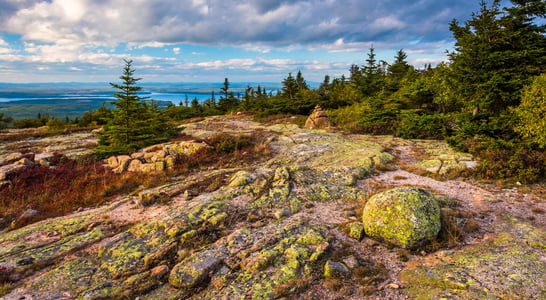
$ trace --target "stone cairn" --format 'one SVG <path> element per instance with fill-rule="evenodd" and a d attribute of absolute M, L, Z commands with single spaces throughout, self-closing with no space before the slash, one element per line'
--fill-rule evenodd
<path fill-rule="evenodd" d="M 331 127 L 331 123 L 329 118 L 319 105 L 317 105 L 314 109 L 312 113 L 308 118 L 305 123 L 304 128 L 309 129 L 325 129 Z"/>

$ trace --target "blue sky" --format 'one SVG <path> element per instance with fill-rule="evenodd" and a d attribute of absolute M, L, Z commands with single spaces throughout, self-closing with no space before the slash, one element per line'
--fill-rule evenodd
<path fill-rule="evenodd" d="M 233 82 L 279 82 L 290 72 L 301 70 L 307 81 L 321 81 L 326 74 L 335 77 L 346 75 L 351 64 L 363 65 L 370 47 L 374 47 L 379 59 L 391 62 L 399 48 L 407 52 L 409 63 L 421 68 L 427 63 L 435 64 L 446 59 L 445 51 L 453 49 L 453 40 L 448 27 L 452 18 L 464 22 L 479 6 L 479 0 L 382 0 L 307 0 L 67 0 L 0 0 L 0 82 L 100 82 L 115 81 L 120 74 L 124 58 L 132 59 L 138 75 L 148 82 L 222 82 L 225 76 Z"/>

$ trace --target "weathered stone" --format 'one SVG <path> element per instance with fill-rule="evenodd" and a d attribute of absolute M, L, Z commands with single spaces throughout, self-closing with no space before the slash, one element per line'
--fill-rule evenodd
<path fill-rule="evenodd" d="M 168 169 L 172 169 L 174 166 L 176 162 L 176 157 L 172 155 L 167 155 L 164 160 L 166 165 L 167 170 Z"/>
<path fill-rule="evenodd" d="M 165 163 L 162 161 L 158 161 L 160 162 L 146 163 L 142 163 L 137 171 L 145 173 L 154 172 L 164 171 L 165 169 Z"/>
<path fill-rule="evenodd" d="M 144 158 L 144 152 L 136 152 L 131 154 L 131 158 L 141 160 L 145 159 Z"/>
<path fill-rule="evenodd" d="M 249 183 L 253 180 L 251 173 L 247 171 L 239 171 L 232 176 L 229 181 L 229 186 L 232 187 L 240 187 L 245 185 Z"/>
<path fill-rule="evenodd" d="M 43 166 L 50 166 L 50 160 L 54 155 L 50 153 L 41 153 L 35 155 L 35 162 Z"/>
<path fill-rule="evenodd" d="M 348 227 L 348 233 L 347 231 L 348 236 L 355 239 L 360 240 L 363 238 L 364 232 L 364 225 L 360 222 L 352 222 L 347 225 Z"/>
<path fill-rule="evenodd" d="M 25 157 L 23 158 L 22 158 L 13 164 L 18 165 L 29 166 L 34 165 L 34 162 L 29 159 Z"/>
<path fill-rule="evenodd" d="M 346 278 L 350 276 L 350 271 L 345 264 L 328 260 L 325 265 L 324 268 L 324 276 L 327 278 L 336 278 L 334 279 Z"/>
<path fill-rule="evenodd" d="M 0 181 L 6 180 L 9 176 L 9 175 L 13 174 L 22 169 L 26 168 L 26 166 L 24 165 L 18 165 L 11 164 L 11 165 L 0 166 Z"/>
<path fill-rule="evenodd" d="M 319 105 L 317 105 L 314 109 L 312 113 L 308 118 L 305 123 L 304 128 L 311 129 L 323 129 L 331 127 L 331 123 L 329 118 Z"/>
<path fill-rule="evenodd" d="M 209 148 L 210 146 L 202 142 L 194 141 L 183 141 L 179 143 L 167 146 L 167 152 L 171 155 L 190 155 L 201 149 L 205 148 Z"/>
<path fill-rule="evenodd" d="M 127 169 L 127 171 L 132 172 L 137 172 L 141 171 L 143 163 L 139 160 L 137 159 L 133 159 L 130 163 Z"/>
<path fill-rule="evenodd" d="M 362 213 L 362 218 L 365 232 L 370 237 L 404 248 L 415 248 L 436 238 L 441 226 L 440 217 L 440 208 L 438 203 L 434 196 L 428 191 L 421 188 L 408 187 L 395 189 L 379 193 L 371 197 L 367 202 Z"/>
<path fill-rule="evenodd" d="M 291 211 L 288 209 L 280 209 L 276 211 L 275 211 L 274 215 L 276 219 L 280 220 L 281 219 L 285 217 L 287 217 L 291 215 Z"/>
<path fill-rule="evenodd" d="M 119 155 L 121 156 L 117 156 L 117 160 L 118 164 L 117 169 L 121 172 L 119 173 L 125 172 L 128 168 L 132 160 L 132 157 L 127 155 Z"/>
<path fill-rule="evenodd" d="M 4 164 L 8 164 L 16 161 L 22 158 L 23 156 L 23 154 L 19 152 L 8 152 L 10 153 L 0 155 L 0 165 Z"/>
<path fill-rule="evenodd" d="M 465 247 L 459 251 L 449 251 L 443 256 L 435 256 L 409 262 L 407 267 L 400 275 L 401 282 L 407 287 L 406 291 L 411 298 L 438 299 L 447 296 L 454 299 L 546 299 L 546 267 L 544 257 L 546 246 L 546 232 L 527 223 L 511 218 L 507 220 L 500 220 L 501 224 L 497 226 L 501 233 L 491 235 L 485 242 Z"/>
<path fill-rule="evenodd" d="M 178 264 L 174 266 L 169 276 L 169 283 L 177 288 L 186 289 L 191 289 L 209 278 L 211 274 L 220 263 L 221 259 L 217 253 L 210 251 L 204 251 L 190 257 Z"/>
<path fill-rule="evenodd" d="M 106 162 L 109 167 L 113 169 L 117 168 L 119 166 L 119 162 L 117 156 L 112 156 L 107 159 Z"/>

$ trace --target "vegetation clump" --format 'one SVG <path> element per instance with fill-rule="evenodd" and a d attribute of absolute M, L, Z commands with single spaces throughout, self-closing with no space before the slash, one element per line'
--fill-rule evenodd
<path fill-rule="evenodd" d="M 148 98 L 140 96 L 138 93 L 142 88 L 136 85 L 141 78 L 135 78 L 131 60 L 125 60 L 125 66 L 121 77 L 122 84 L 109 83 L 113 87 L 119 91 L 114 94 L 117 100 L 111 103 L 115 107 L 112 111 L 112 116 L 104 126 L 103 130 L 99 132 L 99 146 L 96 150 L 101 157 L 105 157 L 117 154 L 125 154 L 133 152 L 138 149 L 167 140 L 174 133 L 153 100 L 149 103 L 145 102 Z"/>

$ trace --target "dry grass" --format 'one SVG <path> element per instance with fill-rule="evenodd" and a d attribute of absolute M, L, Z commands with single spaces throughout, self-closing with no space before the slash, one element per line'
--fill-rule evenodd
<path fill-rule="evenodd" d="M 0 186 L 0 216 L 4 224 L 11 224 L 10 228 L 17 228 L 33 222 L 66 214 L 83 207 L 91 207 L 102 204 L 116 196 L 130 193 L 140 188 L 148 188 L 167 183 L 174 176 L 183 176 L 205 169 L 247 165 L 259 160 L 267 159 L 270 154 L 259 133 L 249 137 L 239 138 L 235 137 L 228 138 L 204 139 L 205 142 L 213 146 L 216 151 L 204 148 L 189 156 L 180 156 L 172 170 L 152 174 L 127 172 L 123 174 L 117 174 L 104 167 L 101 161 L 91 159 L 78 161 L 70 160 L 58 156 L 53 168 L 38 166 L 34 166 L 23 169 L 9 178 L 12 183 Z M 225 178 L 216 177 L 198 187 L 207 191 L 214 190 L 225 184 Z M 25 216 L 23 212 L 31 209 L 39 212 Z"/>
<path fill-rule="evenodd" d="M 541 208 L 533 208 L 530 210 L 534 213 L 541 214 L 545 213 L 545 210 Z"/>

